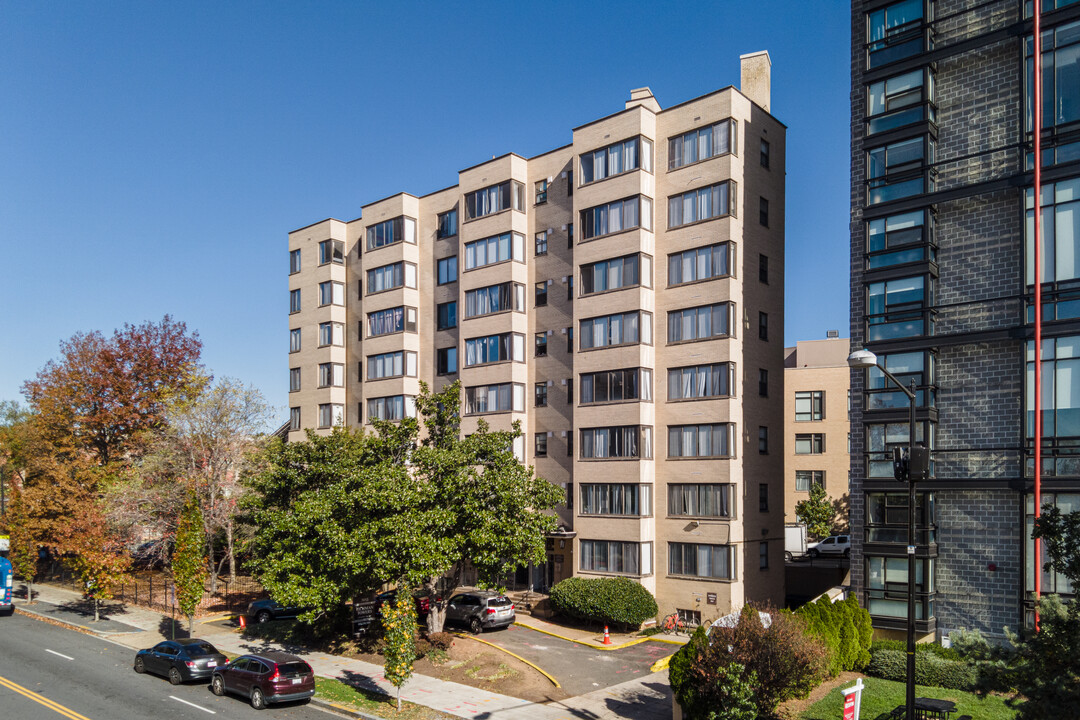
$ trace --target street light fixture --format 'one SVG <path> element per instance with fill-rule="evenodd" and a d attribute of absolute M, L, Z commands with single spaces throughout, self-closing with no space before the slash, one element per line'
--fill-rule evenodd
<path fill-rule="evenodd" d="M 914 378 L 910 383 L 910 388 L 905 388 L 901 382 L 880 363 L 873 352 L 863 349 L 850 354 L 847 361 L 851 369 L 865 369 L 876 368 L 905 394 L 909 401 L 909 444 L 906 462 L 898 453 L 899 447 L 894 452 L 894 472 L 896 479 L 908 481 L 908 545 L 907 550 L 908 566 L 907 625 L 906 689 L 906 720 L 915 720 L 915 609 L 916 551 L 915 524 L 916 480 L 925 479 L 925 469 L 928 458 L 924 450 L 916 449 L 916 386 Z"/>

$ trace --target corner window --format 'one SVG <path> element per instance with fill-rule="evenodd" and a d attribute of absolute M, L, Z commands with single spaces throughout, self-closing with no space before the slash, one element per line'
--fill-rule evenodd
<path fill-rule="evenodd" d="M 368 356 L 368 380 L 375 380 L 405 376 L 412 377 L 417 377 L 417 353 L 408 351 L 396 351 L 376 355 Z"/>
<path fill-rule="evenodd" d="M 524 362 L 524 335 L 517 333 L 502 333 L 502 334 L 466 339 L 465 344 L 465 366 L 470 367 L 478 365 L 509 361 Z"/>
<path fill-rule="evenodd" d="M 634 343 L 652 344 L 652 314 L 642 311 L 631 312 L 581 320 L 581 350 Z"/>
<path fill-rule="evenodd" d="M 588 428 L 581 430 L 581 459 L 653 459 L 652 440 L 652 426 L 633 425 L 631 426 Z"/>
<path fill-rule="evenodd" d="M 734 181 L 729 180 L 716 184 L 669 197 L 668 204 L 668 225 L 670 229 L 693 223 L 734 214 L 736 185 Z"/>
<path fill-rule="evenodd" d="M 652 370 L 647 368 L 630 368 L 617 370 L 586 373 L 580 375 L 581 390 L 580 401 L 582 405 L 597 403 L 632 401 L 652 402 Z"/>
<path fill-rule="evenodd" d="M 340 264 L 344 264 L 344 242 L 337 240 L 327 240 L 319 243 L 319 255 L 320 259 L 319 264 L 321 265 L 329 263 Z"/>
<path fill-rule="evenodd" d="M 367 271 L 367 295 L 401 287 L 417 288 L 417 276 L 416 267 L 413 263 L 397 262 Z"/>
<path fill-rule="evenodd" d="M 880 354 L 877 359 L 907 389 L 914 380 L 916 387 L 916 399 L 918 407 L 932 407 L 936 406 L 935 367 L 935 354 L 926 351 Z M 909 400 L 904 392 L 899 389 L 876 367 L 866 369 L 866 382 L 865 409 L 869 411 L 894 409 L 906 411 L 909 407 Z"/>
<path fill-rule="evenodd" d="M 668 285 L 672 286 L 730 275 L 734 262 L 735 247 L 733 243 L 725 242 L 675 253 L 668 256 Z"/>
<path fill-rule="evenodd" d="M 669 138 L 668 169 L 672 170 L 717 156 L 736 152 L 737 122 L 731 118 L 712 125 Z"/>
<path fill-rule="evenodd" d="M 524 212 L 524 187 L 522 183 L 510 180 L 469 193 L 465 195 L 466 219 L 470 220 L 510 209 Z"/>
<path fill-rule="evenodd" d="M 502 412 L 525 412 L 525 386 L 517 383 L 502 383 L 490 385 L 469 387 L 465 387 L 465 415 L 473 415 Z"/>
<path fill-rule="evenodd" d="M 899 618 L 906 618 L 908 610 L 907 603 L 909 582 L 908 557 L 888 557 L 866 556 L 867 597 L 867 609 L 872 616 Z M 915 620 L 925 620 L 935 616 L 934 605 L 935 590 L 934 585 L 935 559 L 917 559 L 915 563 L 916 572 L 915 585 Z"/>
<path fill-rule="evenodd" d="M 370 398 L 367 402 L 367 415 L 368 421 L 377 420 L 396 421 L 408 417 L 416 417 L 415 396 L 397 395 L 384 397 Z"/>
<path fill-rule="evenodd" d="M 321 363 L 319 366 L 319 382 L 318 387 L 340 387 L 344 386 L 344 365 L 339 363 Z"/>
<path fill-rule="evenodd" d="M 865 424 L 867 479 L 894 479 L 893 456 L 893 448 L 909 446 L 910 430 L 908 421 L 889 423 L 869 423 Z M 936 424 L 928 421 L 918 421 L 916 425 L 916 443 L 924 445 L 931 450 L 930 477 L 935 475 L 935 463 L 932 453 L 935 446 Z"/>
<path fill-rule="evenodd" d="M 297 249 L 289 252 L 289 273 L 290 275 L 299 273 L 301 269 L 301 250 Z"/>
<path fill-rule="evenodd" d="M 868 204 L 875 204 L 932 192 L 935 187 L 933 165 L 935 161 L 935 141 L 927 136 L 920 136 L 869 150 L 867 154 L 867 172 Z"/>
<path fill-rule="evenodd" d="M 731 396 L 734 385 L 734 363 L 725 362 L 668 369 L 668 401 Z"/>
<path fill-rule="evenodd" d="M 344 405 L 340 404 L 320 404 L 318 407 L 318 428 L 326 428 L 344 426 L 345 422 L 344 413 Z"/>
<path fill-rule="evenodd" d="M 928 68 L 921 68 L 871 84 L 867 88 L 867 115 L 866 134 L 870 135 L 895 129 L 923 121 L 936 121 L 936 107 L 933 102 L 934 98 L 934 72 Z"/>
<path fill-rule="evenodd" d="M 713 305 L 673 311 L 668 313 L 668 342 L 673 343 L 729 336 L 734 310 L 734 303 L 718 303 Z"/>
<path fill-rule="evenodd" d="M 612 483 L 587 483 L 581 485 L 581 515 L 648 516 L 652 515 L 652 487 L 647 485 Z"/>
<path fill-rule="evenodd" d="M 367 249 L 372 250 L 382 247 L 403 242 L 416 245 L 416 220 L 405 216 L 398 217 L 367 227 Z"/>
<path fill-rule="evenodd" d="M 466 305 L 464 315 L 466 319 L 512 310 L 518 312 L 525 312 L 525 288 L 523 284 L 508 282 L 495 285 L 466 291 L 465 295 Z"/>
<path fill-rule="evenodd" d="M 726 458 L 733 457 L 734 423 L 716 423 L 714 424 L 668 426 L 668 458 Z"/>
<path fill-rule="evenodd" d="M 867 68 L 872 69 L 906 58 L 916 55 L 930 48 L 927 26 L 924 22 L 924 0 L 902 0 L 867 14 Z"/>
<path fill-rule="evenodd" d="M 647 172 L 652 172 L 652 142 L 646 138 L 639 136 L 580 155 L 581 179 L 583 185 L 641 168 Z"/>
<path fill-rule="evenodd" d="M 728 484 L 674 484 L 668 483 L 668 514 L 674 516 L 707 517 L 731 517 L 733 486 Z"/>
<path fill-rule="evenodd" d="M 652 200 L 644 196 L 636 196 L 587 209 L 581 212 L 582 240 L 588 240 L 603 236 L 637 228 L 652 230 Z"/>
<path fill-rule="evenodd" d="M 319 284 L 320 306 L 332 305 L 341 306 L 345 306 L 345 294 L 344 283 L 328 281 Z"/>
<path fill-rule="evenodd" d="M 483 239 L 465 244 L 465 270 L 471 270 L 488 265 L 511 260 L 525 263 L 525 237 L 517 233 L 506 233 Z"/>
<path fill-rule="evenodd" d="M 295 290 L 291 290 L 289 298 L 290 302 L 289 308 L 290 314 L 301 312 L 301 292 L 300 288 Z"/>
<path fill-rule="evenodd" d="M 871 270 L 936 259 L 936 246 L 932 232 L 934 216 L 929 210 L 920 210 L 867 221 L 867 269 Z"/>
<path fill-rule="evenodd" d="M 639 253 L 602 261 L 581 266 L 581 295 L 585 296 L 590 294 L 640 285 L 651 288 L 652 257 Z"/>
<path fill-rule="evenodd" d="M 368 314 L 368 337 L 404 332 L 416 332 L 416 308 L 403 306 L 373 312 Z"/>
<path fill-rule="evenodd" d="M 335 322 L 327 322 L 319 324 L 319 346 L 344 346 L 344 324 Z"/>
<path fill-rule="evenodd" d="M 934 305 L 933 279 L 926 276 L 917 276 L 867 284 L 867 340 L 871 342 L 908 337 L 929 336 L 933 334 L 933 314 L 930 308 Z"/>

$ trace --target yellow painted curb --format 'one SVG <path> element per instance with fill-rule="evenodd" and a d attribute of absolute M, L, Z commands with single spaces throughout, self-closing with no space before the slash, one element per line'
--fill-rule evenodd
<path fill-rule="evenodd" d="M 669 644 L 677 645 L 681 646 L 686 644 L 686 642 L 657 637 L 655 636 L 649 636 L 646 640 L 657 642 Z"/>
<path fill-rule="evenodd" d="M 489 646 L 501 651 L 517 659 L 535 669 L 549 679 L 557 688 L 561 688 L 561 684 L 551 675 L 535 664 L 511 651 L 495 644 L 477 637 L 460 633 L 452 633 L 458 637 L 471 639 Z"/>
<path fill-rule="evenodd" d="M 204 624 L 217 621 L 218 620 L 231 617 L 233 618 L 237 617 L 231 613 L 225 612 L 221 613 L 217 613 L 206 617 L 198 622 L 197 624 Z"/>
<path fill-rule="evenodd" d="M 532 630 L 570 642 L 585 646 L 594 649 L 607 651 L 620 649 L 633 646 L 650 640 L 652 638 L 640 638 L 617 645 L 613 645 L 607 646 L 584 641 L 572 638 L 530 625 L 518 622 L 514 622 L 515 625 Z"/>
<path fill-rule="evenodd" d="M 657 661 L 651 666 L 650 671 L 655 673 L 668 668 L 670 660 L 672 656 L 670 655 Z"/>

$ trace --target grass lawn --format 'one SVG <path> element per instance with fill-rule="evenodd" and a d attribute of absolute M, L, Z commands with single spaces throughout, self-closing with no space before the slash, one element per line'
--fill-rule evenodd
<path fill-rule="evenodd" d="M 978 720 L 1014 720 L 1016 712 L 1008 707 L 1000 697 L 990 696 L 984 700 L 974 694 L 955 690 L 932 687 L 916 686 L 916 697 L 936 698 L 950 700 L 956 703 L 958 712 L 952 717 L 967 714 Z M 905 703 L 905 683 L 865 677 L 860 710 L 860 720 L 885 720 L 893 709 Z M 837 688 L 801 714 L 800 720 L 834 720 L 842 717 L 843 694 Z"/>
<path fill-rule="evenodd" d="M 341 705 L 384 718 L 396 720 L 457 720 L 453 716 L 422 706 L 402 701 L 402 711 L 396 710 L 396 701 L 381 694 L 355 688 L 340 681 L 316 676 L 316 697 L 321 700 Z"/>

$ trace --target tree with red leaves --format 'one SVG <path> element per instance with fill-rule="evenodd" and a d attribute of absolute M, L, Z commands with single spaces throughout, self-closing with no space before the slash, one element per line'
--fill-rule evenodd
<path fill-rule="evenodd" d="M 131 560 L 117 534 L 107 523 L 99 502 L 91 497 L 84 497 L 77 505 L 72 519 L 59 543 L 61 551 L 69 556 L 68 562 L 81 580 L 84 596 L 92 602 L 95 622 L 99 621 L 101 601 L 112 599 L 115 586 L 122 581 L 130 567 Z"/>

